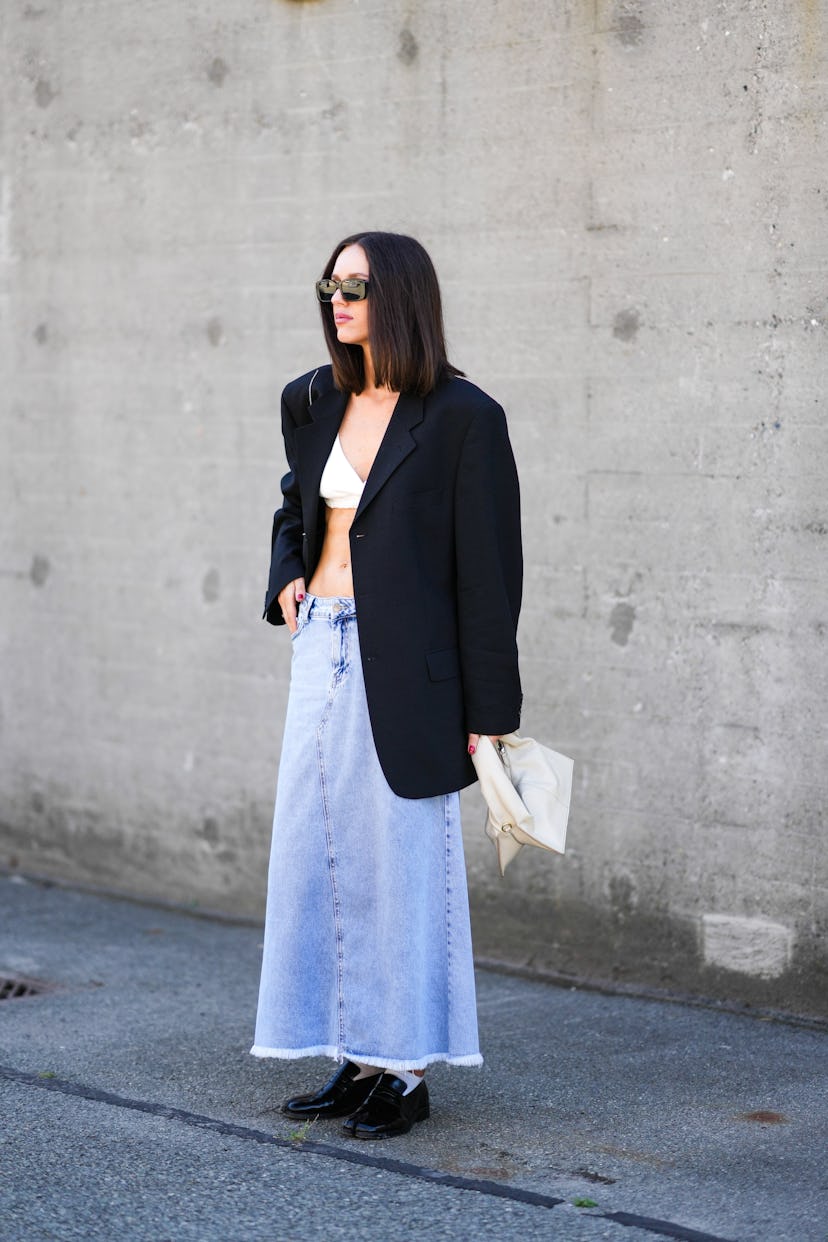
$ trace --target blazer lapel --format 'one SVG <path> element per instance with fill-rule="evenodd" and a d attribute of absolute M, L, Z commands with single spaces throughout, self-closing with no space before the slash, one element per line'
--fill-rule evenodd
<path fill-rule="evenodd" d="M 416 448 L 416 442 L 410 430 L 424 418 L 423 398 L 410 394 L 402 393 L 399 397 L 388 426 L 366 481 L 361 499 L 355 514 L 356 521 L 404 459 Z"/>
<path fill-rule="evenodd" d="M 296 429 L 297 471 L 300 477 L 301 494 L 305 499 L 304 519 L 310 548 L 315 548 L 319 532 L 319 486 L 324 468 L 341 424 L 347 402 L 347 395 L 333 389 L 312 403 L 309 412 L 313 421 Z M 359 517 L 405 458 L 416 448 L 416 442 L 410 430 L 424 418 L 423 398 L 403 393 L 399 397 L 365 484 L 355 517 Z"/>
<path fill-rule="evenodd" d="M 296 455 L 306 534 L 310 548 L 315 550 L 320 533 L 319 522 L 321 507 L 319 496 L 319 487 L 324 467 L 332 448 L 342 420 L 347 402 L 347 394 L 333 389 L 312 403 L 309 410 L 312 421 L 297 428 L 295 435 Z"/>

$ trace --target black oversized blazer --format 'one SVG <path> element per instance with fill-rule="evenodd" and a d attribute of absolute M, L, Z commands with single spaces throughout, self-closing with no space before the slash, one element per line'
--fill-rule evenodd
<path fill-rule="evenodd" d="M 503 410 L 492 398 L 462 378 L 444 380 L 424 398 L 404 393 L 400 396 L 370 472 L 350 530 L 352 571 L 367 702 L 378 759 L 389 785 L 400 797 L 419 798 L 458 790 L 476 779 L 467 751 L 467 732 L 500 735 L 518 727 L 522 699 L 517 661 L 516 630 L 523 586 L 518 481 Z M 288 383 L 282 395 L 282 425 L 289 470 L 282 480 L 283 506 L 275 513 L 265 616 L 273 624 L 284 623 L 276 597 L 290 581 L 303 576 L 308 584 L 319 561 L 325 530 L 324 502 L 319 497 L 320 478 L 345 412 L 347 395 L 335 389 L 330 365 Z"/>

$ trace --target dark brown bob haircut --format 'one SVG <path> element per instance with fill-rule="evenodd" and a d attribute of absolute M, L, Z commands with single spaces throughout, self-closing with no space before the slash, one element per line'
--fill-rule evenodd
<path fill-rule="evenodd" d="M 447 359 L 440 292 L 437 276 L 429 255 L 419 242 L 406 235 L 376 231 L 347 236 L 336 246 L 322 273 L 322 279 L 332 276 L 339 254 L 348 246 L 358 243 L 366 253 L 369 264 L 369 286 L 367 298 L 370 347 L 376 386 L 424 396 L 431 392 L 441 379 L 464 374 L 449 363 Z M 341 343 L 337 338 L 332 303 L 320 303 L 324 333 L 332 362 L 335 386 L 346 393 L 362 393 L 366 383 L 363 347 Z"/>

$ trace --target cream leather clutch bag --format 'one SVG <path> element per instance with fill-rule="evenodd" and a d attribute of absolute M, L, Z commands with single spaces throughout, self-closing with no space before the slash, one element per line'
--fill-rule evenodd
<path fill-rule="evenodd" d="M 512 733 L 504 736 L 495 746 L 486 735 L 481 737 L 472 759 L 488 809 L 485 831 L 496 847 L 501 877 L 510 861 L 520 852 L 523 845 L 533 845 L 560 854 L 564 854 L 574 766 L 573 760 L 544 746 L 533 739 Z"/>

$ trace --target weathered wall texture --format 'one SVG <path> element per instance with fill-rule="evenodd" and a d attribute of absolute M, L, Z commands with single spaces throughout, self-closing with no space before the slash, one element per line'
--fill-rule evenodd
<path fill-rule="evenodd" d="M 0 237 L 2 420 L 0 860 L 6 866 L 232 911 L 259 911 L 289 659 L 285 637 L 260 622 L 270 521 L 283 461 L 276 414 L 282 382 L 324 358 L 311 284 L 335 239 L 361 226 L 414 231 L 431 249 L 443 278 L 453 358 L 508 408 L 524 488 L 527 582 L 521 646 L 526 688 L 525 730 L 576 757 L 577 785 L 566 859 L 521 856 L 501 883 L 472 798 L 467 830 L 479 952 L 550 969 L 637 980 L 806 1010 L 825 1006 L 826 856 L 822 823 L 826 792 L 826 365 L 828 14 L 824 0 L 628 0 L 314 0 L 144 0 L 3 0 Z"/>

